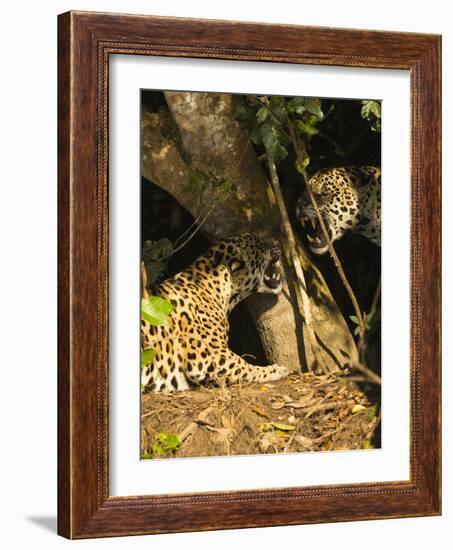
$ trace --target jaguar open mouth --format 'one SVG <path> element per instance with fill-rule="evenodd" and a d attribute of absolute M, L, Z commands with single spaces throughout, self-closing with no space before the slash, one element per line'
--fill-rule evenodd
<path fill-rule="evenodd" d="M 305 231 L 306 236 L 308 241 L 309 247 L 313 253 L 317 254 L 321 254 L 325 253 L 328 249 L 328 244 L 323 231 L 316 217 L 311 217 L 309 218 L 301 218 L 300 220 L 301 224 Z"/>
<path fill-rule="evenodd" d="M 271 260 L 271 261 L 265 271 L 263 279 L 264 284 L 270 288 L 273 289 L 277 288 L 281 282 L 281 265 L 279 260 Z"/>
<path fill-rule="evenodd" d="M 281 290 L 282 286 L 283 272 L 279 254 L 278 257 L 272 257 L 264 273 L 260 290 L 262 292 L 268 292 L 277 293 Z"/>

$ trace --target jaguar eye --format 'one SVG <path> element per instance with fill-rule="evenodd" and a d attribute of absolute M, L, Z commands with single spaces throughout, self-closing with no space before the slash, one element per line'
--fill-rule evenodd
<path fill-rule="evenodd" d="M 233 260 L 230 265 L 230 268 L 232 272 L 234 272 L 238 271 L 244 267 L 244 262 L 239 260 Z"/>

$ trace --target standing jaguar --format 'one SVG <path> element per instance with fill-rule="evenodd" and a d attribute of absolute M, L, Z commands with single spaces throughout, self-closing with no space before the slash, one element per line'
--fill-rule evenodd
<path fill-rule="evenodd" d="M 239 382 L 262 382 L 276 380 L 286 377 L 289 373 L 285 367 L 273 364 L 266 367 L 251 365 L 228 348 L 229 313 L 235 305 L 254 292 L 277 294 L 282 288 L 282 269 L 280 261 L 280 249 L 275 241 L 267 242 L 250 234 L 242 234 L 219 242 L 213 246 L 187 269 L 155 287 L 152 293 L 172 303 L 174 307 L 165 325 L 156 327 L 142 320 L 141 329 L 142 349 L 155 349 L 157 353 L 152 361 L 142 369 L 142 382 L 146 391 L 171 392 L 189 389 L 194 386 L 222 380 L 228 384 Z"/>
<path fill-rule="evenodd" d="M 369 166 L 345 167 L 322 170 L 309 179 L 308 184 L 315 198 L 332 242 L 340 238 L 349 230 L 363 235 L 376 245 L 381 246 L 381 172 L 380 168 Z M 317 254 L 324 254 L 328 249 L 328 245 L 307 191 L 298 200 L 296 214 L 307 233 L 310 249 Z"/>

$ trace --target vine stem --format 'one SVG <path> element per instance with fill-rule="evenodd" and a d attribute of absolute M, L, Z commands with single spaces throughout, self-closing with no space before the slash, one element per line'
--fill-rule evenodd
<path fill-rule="evenodd" d="M 215 199 L 213 203 L 209 208 L 207 212 L 203 218 L 197 217 L 198 224 L 194 230 L 187 237 L 181 244 L 176 247 L 168 257 L 173 255 L 180 250 L 185 247 L 188 243 L 196 234 L 200 230 L 207 219 L 217 205 L 218 203 Z M 195 221 L 194 223 L 191 227 L 195 226 Z M 185 234 L 188 232 L 186 230 Z M 182 237 L 180 235 L 179 239 Z"/>
<path fill-rule="evenodd" d="M 282 225 L 286 235 L 287 243 L 288 253 L 299 283 L 296 287 L 296 294 L 299 302 L 299 306 L 303 313 L 308 337 L 311 350 L 316 362 L 320 365 L 325 374 L 330 374 L 329 368 L 323 360 L 314 329 L 310 301 L 308 294 L 304 273 L 296 250 L 296 246 L 294 236 L 284 201 L 275 164 L 270 153 L 266 149 L 266 155 L 271 181 L 272 188 L 281 217 Z M 313 371 L 312 365 L 307 363 L 309 371 Z"/>

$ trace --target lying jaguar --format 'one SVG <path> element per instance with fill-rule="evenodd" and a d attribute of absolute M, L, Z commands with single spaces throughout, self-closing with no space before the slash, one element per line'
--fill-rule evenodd
<path fill-rule="evenodd" d="M 141 329 L 142 349 L 154 348 L 157 352 L 152 361 L 142 369 L 142 382 L 146 391 L 171 392 L 189 389 L 194 386 L 222 380 L 228 384 L 242 382 L 262 382 L 276 380 L 286 377 L 289 373 L 285 367 L 273 364 L 266 367 L 251 365 L 228 348 L 229 313 L 236 304 L 254 292 L 278 294 L 282 287 L 282 269 L 280 261 L 280 249 L 274 241 L 266 242 L 250 234 L 243 234 L 219 242 L 211 247 L 209 251 L 185 270 L 155 287 L 152 293 L 169 301 L 175 306 L 164 326 L 155 327 L 143 320 Z"/>
<path fill-rule="evenodd" d="M 381 170 L 375 167 L 367 166 L 360 167 L 345 167 L 322 170 L 309 179 L 308 184 L 315 198 L 332 242 L 340 238 L 349 230 L 363 235 L 376 245 L 381 246 Z M 310 249 L 317 254 L 324 254 L 328 249 L 328 245 L 307 191 L 305 191 L 298 201 L 296 214 L 307 233 Z"/>

